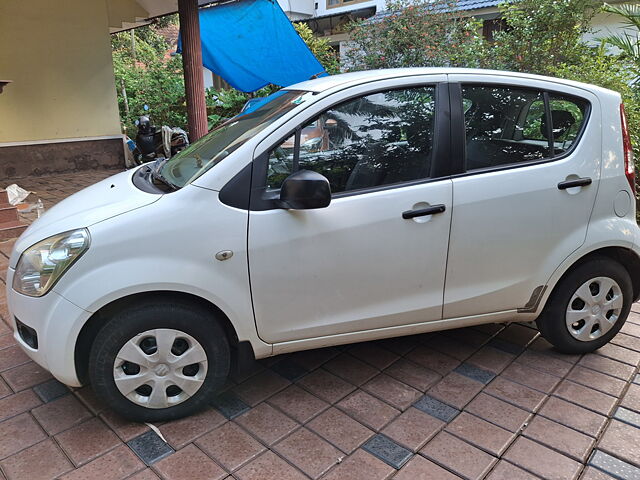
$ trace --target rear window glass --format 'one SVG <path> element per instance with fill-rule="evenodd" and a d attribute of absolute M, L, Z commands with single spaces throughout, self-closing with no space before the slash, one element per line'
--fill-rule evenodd
<path fill-rule="evenodd" d="M 544 93 L 538 90 L 515 87 L 491 86 L 473 86 L 462 87 L 466 134 L 466 151 L 467 171 L 530 162 L 559 156 L 568 151 L 576 141 L 584 125 L 588 104 L 585 100 L 557 94 L 549 94 L 549 108 L 551 112 L 551 122 L 547 122 Z"/>

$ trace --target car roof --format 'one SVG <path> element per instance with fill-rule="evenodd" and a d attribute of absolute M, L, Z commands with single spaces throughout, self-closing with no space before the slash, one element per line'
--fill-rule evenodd
<path fill-rule="evenodd" d="M 330 75 L 284 87 L 288 90 L 301 90 L 319 93 L 339 87 L 343 88 L 373 81 L 420 75 L 463 74 L 497 76 L 546 81 L 586 89 L 593 91 L 597 90 L 610 93 L 611 91 L 596 86 L 558 78 L 525 73 L 507 71 L 461 68 L 443 68 L 418 67 L 414 68 L 401 68 L 370 70 Z"/>

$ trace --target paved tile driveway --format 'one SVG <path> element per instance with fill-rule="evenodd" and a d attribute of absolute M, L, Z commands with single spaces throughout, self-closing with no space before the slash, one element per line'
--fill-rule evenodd
<path fill-rule="evenodd" d="M 604 480 L 614 478 L 640 479 L 640 378 L 637 371 L 640 360 L 640 304 L 635 304 L 628 322 L 613 342 L 593 355 L 575 356 L 556 354 L 531 326 L 518 324 L 484 326 L 304 352 L 260 361 L 243 377 L 235 376 L 210 409 L 190 418 L 155 426 L 127 422 L 115 416 L 87 387 L 71 392 L 26 357 L 16 346 L 9 329 L 3 288 L 0 293 L 0 478 L 15 479 L 195 479 L 282 480 L 293 479 L 372 480 L 393 478 L 401 480 L 477 479 L 510 480 L 543 478 Z M 19 184 L 39 193 L 47 207 L 76 190 L 109 174 L 103 172 L 20 180 Z M 0 243 L 0 267 L 4 270 L 12 242 Z"/>

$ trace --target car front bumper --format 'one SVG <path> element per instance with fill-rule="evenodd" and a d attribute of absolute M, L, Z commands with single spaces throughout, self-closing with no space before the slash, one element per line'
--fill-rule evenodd
<path fill-rule="evenodd" d="M 11 287 L 15 271 L 9 267 L 7 274 L 7 301 L 11 324 L 14 330 L 14 337 L 20 346 L 34 361 L 47 370 L 57 379 L 66 385 L 78 387 L 82 385 L 76 373 L 75 360 L 75 350 L 76 342 L 82 326 L 92 314 L 75 305 L 54 291 L 49 292 L 41 297 L 31 297 L 20 294 Z M 16 319 L 36 331 L 38 341 L 37 348 L 33 348 L 27 344 L 18 331 L 16 324 Z"/>

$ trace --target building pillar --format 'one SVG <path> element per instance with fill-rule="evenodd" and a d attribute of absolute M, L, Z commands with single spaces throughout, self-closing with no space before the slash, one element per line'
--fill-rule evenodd
<path fill-rule="evenodd" d="M 192 142 L 200 138 L 208 132 L 208 122 L 207 118 L 203 77 L 203 68 L 198 9 L 198 0 L 178 0 L 178 7 L 182 46 L 182 54 L 188 121 L 189 137 Z"/>

